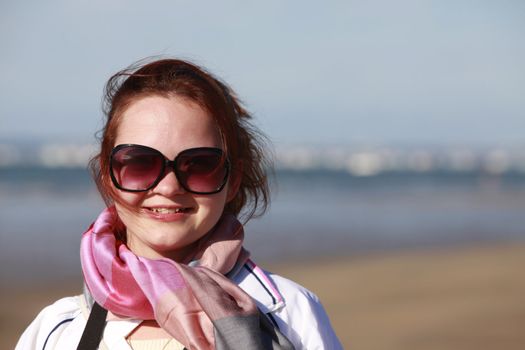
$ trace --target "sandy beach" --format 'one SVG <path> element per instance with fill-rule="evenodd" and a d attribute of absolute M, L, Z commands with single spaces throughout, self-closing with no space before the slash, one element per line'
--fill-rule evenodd
<path fill-rule="evenodd" d="M 408 350 L 465 349 L 522 349 L 525 342 L 525 280 L 522 275 L 525 264 L 525 244 L 498 245 L 381 253 L 328 259 L 305 263 L 298 261 L 264 266 L 270 270 L 291 278 L 311 289 L 320 297 L 345 348 L 365 350 L 400 349 Z M 40 309 L 60 297 L 80 293 L 80 281 L 63 281 L 53 287 L 38 285 L 6 289 L 4 281 L 1 291 L 0 306 L 0 349 L 13 349 L 19 335 Z"/>

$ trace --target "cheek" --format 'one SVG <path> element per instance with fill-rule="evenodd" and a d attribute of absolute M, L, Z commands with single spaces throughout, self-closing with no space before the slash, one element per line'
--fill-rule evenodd
<path fill-rule="evenodd" d="M 198 199 L 201 209 L 204 209 L 209 217 L 214 220 L 221 216 L 223 211 L 226 204 L 227 197 L 227 193 L 226 188 L 224 190 L 217 194 L 202 197 L 199 201 Z"/>
<path fill-rule="evenodd" d="M 134 207 L 139 205 L 144 197 L 144 193 L 135 193 L 118 191 L 117 189 L 118 198 L 126 204 Z"/>
<path fill-rule="evenodd" d="M 119 218 L 122 225 L 121 229 L 125 232 L 127 232 L 126 235 L 131 233 L 140 231 L 144 224 L 137 216 L 135 212 L 130 211 L 130 209 L 118 203 L 115 203 L 115 207 Z"/>
<path fill-rule="evenodd" d="M 115 203 L 115 207 L 119 218 L 124 225 L 124 226 L 128 226 L 129 222 L 129 210 L 128 210 L 120 204 L 119 203 Z"/>
<path fill-rule="evenodd" d="M 137 214 L 132 210 L 139 207 L 145 194 L 139 193 L 135 193 L 121 192 L 117 191 L 119 200 L 123 202 L 121 203 L 115 201 L 114 204 L 121 222 L 128 228 L 136 225 L 137 221 L 135 219 Z"/>

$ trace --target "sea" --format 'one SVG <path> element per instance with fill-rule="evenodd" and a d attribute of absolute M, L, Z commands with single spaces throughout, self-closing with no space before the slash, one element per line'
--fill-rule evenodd
<path fill-rule="evenodd" d="M 525 242 L 525 173 L 510 173 L 491 175 L 481 172 L 392 172 L 363 177 L 352 175 L 345 171 L 323 170 L 277 170 L 272 180 L 272 202 L 266 214 L 245 224 L 246 239 L 245 246 L 256 260 L 266 262 L 281 262 L 289 260 L 306 260 L 336 256 L 349 256 L 390 251 L 461 245 Z M 82 168 L 22 167 L 0 167 L 0 285 L 55 280 L 66 280 L 80 276 L 79 245 L 81 235 L 104 207 L 103 203 L 87 170 Z"/>

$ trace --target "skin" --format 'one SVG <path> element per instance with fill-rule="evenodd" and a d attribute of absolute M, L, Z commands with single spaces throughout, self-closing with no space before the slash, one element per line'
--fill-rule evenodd
<path fill-rule="evenodd" d="M 222 215 L 225 205 L 236 196 L 239 181 L 231 178 L 221 192 L 210 195 L 198 195 L 187 192 L 179 184 L 174 173 L 170 171 L 152 190 L 140 193 L 133 193 L 116 190 L 121 199 L 136 210 L 131 210 L 116 202 L 118 215 L 126 227 L 127 243 L 129 249 L 137 255 L 153 259 L 163 257 L 181 261 L 193 247 L 195 242 L 212 229 Z M 157 149 L 170 159 L 174 159 L 177 154 L 185 149 L 197 147 L 215 147 L 222 148 L 221 138 L 216 124 L 210 115 L 194 102 L 178 97 L 149 96 L 140 99 L 131 104 L 123 114 L 117 133 L 115 145 L 128 143 L 144 145 Z M 157 213 L 153 215 L 151 208 L 168 208 L 172 210 L 171 216 Z M 184 214 L 173 215 L 173 208 L 186 208 Z"/>

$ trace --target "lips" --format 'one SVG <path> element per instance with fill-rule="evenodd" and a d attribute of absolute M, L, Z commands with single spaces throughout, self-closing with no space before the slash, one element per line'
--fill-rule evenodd
<path fill-rule="evenodd" d="M 175 207 L 167 206 L 166 207 L 160 206 L 154 207 L 143 207 L 143 212 L 149 217 L 156 220 L 172 222 L 170 221 L 176 221 L 182 219 L 195 210 L 193 207 L 183 207 L 179 206 Z"/>
<path fill-rule="evenodd" d="M 165 214 L 170 214 L 177 213 L 186 212 L 191 209 L 189 208 L 147 208 L 147 210 L 154 212 L 152 213 Z"/>

